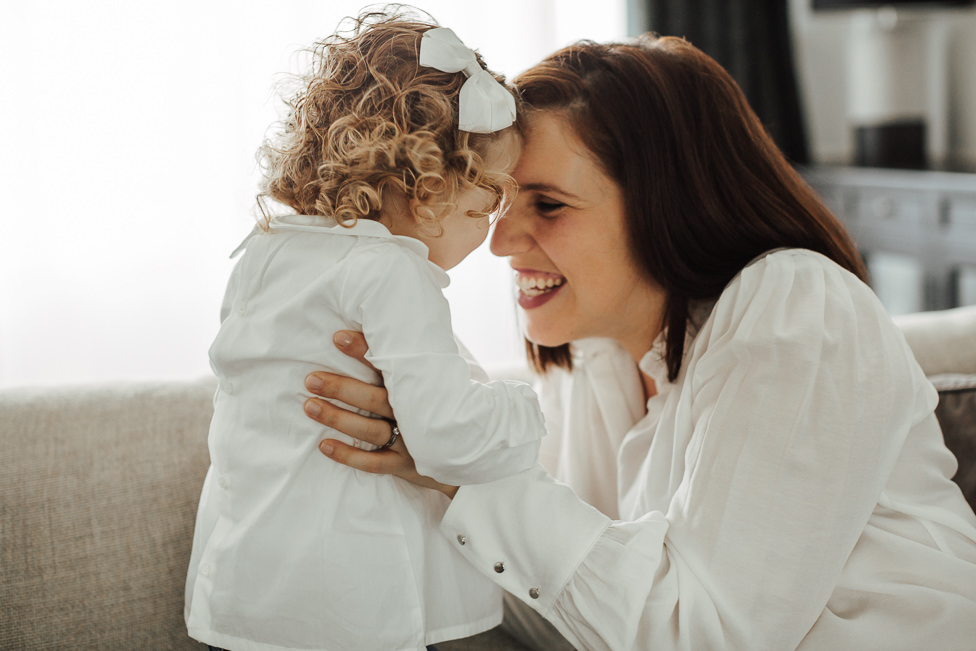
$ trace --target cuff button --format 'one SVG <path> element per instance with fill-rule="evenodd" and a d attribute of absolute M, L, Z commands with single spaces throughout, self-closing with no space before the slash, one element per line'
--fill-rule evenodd
<path fill-rule="evenodd" d="M 540 591 L 538 587 L 534 587 L 529 590 L 529 594 L 530 598 L 534 599 L 538 599 L 540 595 Z"/>
<path fill-rule="evenodd" d="M 457 542 L 461 545 L 465 545 L 467 541 L 466 536 L 459 534 L 457 536 Z"/>
<path fill-rule="evenodd" d="M 494 570 L 496 573 L 500 573 L 504 572 L 505 568 L 503 562 L 498 562 L 494 564 Z"/>

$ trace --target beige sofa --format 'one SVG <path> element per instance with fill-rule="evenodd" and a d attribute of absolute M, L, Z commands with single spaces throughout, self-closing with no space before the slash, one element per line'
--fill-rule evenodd
<path fill-rule="evenodd" d="M 204 649 L 186 637 L 182 615 L 184 578 L 199 491 L 208 463 L 206 439 L 211 409 L 212 380 L 167 383 L 8 390 L 0 395 L 0 649 Z M 933 374 L 957 373 L 938 378 L 944 394 L 940 412 L 947 438 L 964 464 L 959 476 L 973 500 L 976 485 L 976 307 L 906 317 L 898 320 L 924 369 Z"/>

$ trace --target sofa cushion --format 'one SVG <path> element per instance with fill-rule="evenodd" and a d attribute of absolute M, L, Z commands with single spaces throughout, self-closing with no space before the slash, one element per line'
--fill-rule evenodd
<path fill-rule="evenodd" d="M 976 510 L 976 375 L 944 374 L 930 378 L 939 393 L 939 403 L 936 409 L 936 414 L 941 426 L 946 444 L 958 459 L 959 467 L 954 479 L 961 489 L 972 507 Z"/>
<path fill-rule="evenodd" d="M 212 382 L 9 390 L 0 392 L 0 558 L 0 649 L 206 649 L 187 637 L 183 617 L 183 589 L 199 493 L 208 464 L 207 436 L 212 410 Z"/>

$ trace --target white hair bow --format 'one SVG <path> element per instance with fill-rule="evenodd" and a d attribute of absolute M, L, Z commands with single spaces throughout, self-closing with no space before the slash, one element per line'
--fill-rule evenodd
<path fill-rule="evenodd" d="M 487 71 L 480 66 L 473 51 L 465 46 L 451 29 L 443 27 L 429 29 L 423 35 L 420 47 L 420 65 L 451 73 L 462 71 L 468 78 L 460 89 L 459 104 L 459 130 L 478 133 L 490 133 L 509 127 L 515 121 L 516 109 L 514 97 Z"/>

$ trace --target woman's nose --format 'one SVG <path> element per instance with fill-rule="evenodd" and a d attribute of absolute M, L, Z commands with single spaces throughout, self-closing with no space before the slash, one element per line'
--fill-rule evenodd
<path fill-rule="evenodd" d="M 497 256 L 502 257 L 524 252 L 530 247 L 530 239 L 525 228 L 525 217 L 520 217 L 514 206 L 505 215 L 498 218 L 494 226 L 490 242 L 490 251 Z"/>

